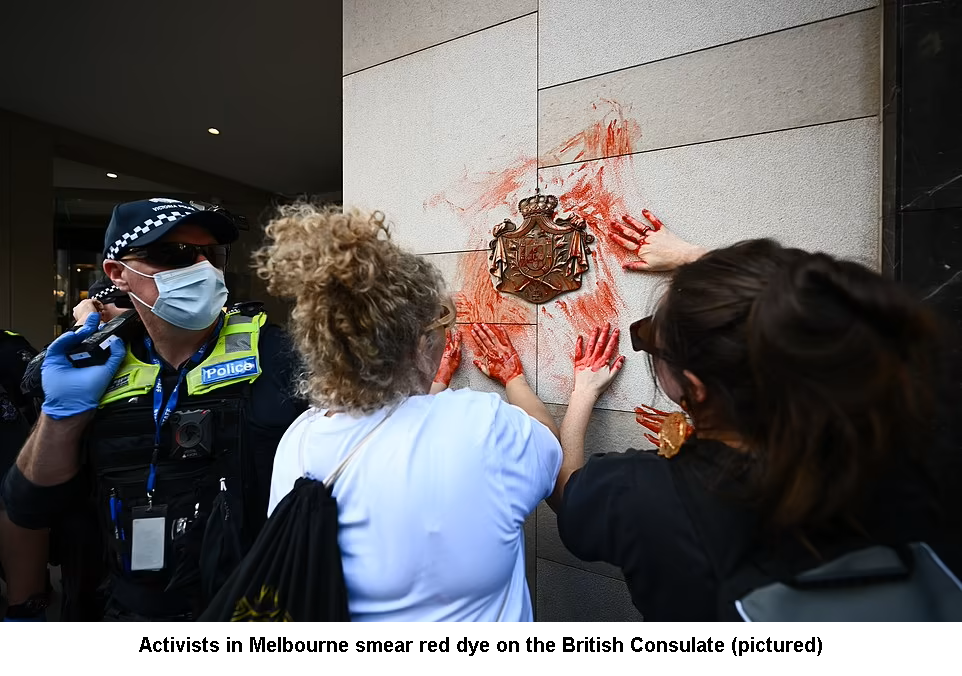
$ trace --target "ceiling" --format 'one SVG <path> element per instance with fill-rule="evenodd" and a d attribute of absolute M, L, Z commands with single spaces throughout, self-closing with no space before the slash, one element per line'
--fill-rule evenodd
<path fill-rule="evenodd" d="M 342 187 L 341 60 L 341 3 L 336 0 L 232 0 L 142 2 L 55 0 L 51 2 L 6 2 L 0 10 L 0 107 L 21 114 L 265 190 L 282 194 L 338 192 Z M 206 131 L 211 126 L 223 132 L 216 137 Z"/>
<path fill-rule="evenodd" d="M 115 178 L 108 177 L 108 168 L 93 166 L 61 158 L 55 158 L 52 167 L 54 188 L 73 188 L 89 190 L 134 191 L 154 192 L 159 196 L 169 193 L 190 193 L 188 189 L 150 181 L 131 176 L 114 174 Z"/>

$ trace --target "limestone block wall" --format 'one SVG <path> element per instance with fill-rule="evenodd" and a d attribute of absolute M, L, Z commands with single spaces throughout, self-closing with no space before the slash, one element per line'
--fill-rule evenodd
<path fill-rule="evenodd" d="M 881 12 L 876 0 L 648 0 L 344 0 L 344 205 L 385 211 L 402 246 L 428 256 L 439 267 L 457 299 L 459 323 L 482 321 L 503 324 L 518 347 L 530 381 L 560 421 L 571 386 L 569 355 L 576 335 L 605 320 L 623 329 L 652 309 L 665 277 L 623 272 L 626 255 L 607 243 L 605 223 L 648 208 L 682 236 L 711 248 L 754 237 L 772 237 L 785 244 L 824 251 L 877 266 L 880 254 L 879 95 Z M 560 214 L 584 217 L 596 239 L 582 289 L 540 306 L 496 293 L 488 273 L 487 249 L 493 227 L 508 217 L 520 225 L 517 202 L 538 188 L 560 197 Z M 618 570 L 604 564 L 578 562 L 559 542 L 553 513 L 543 504 L 527 524 L 529 574 L 538 620 L 638 620 Z M 620 377 L 600 402 L 589 432 L 588 453 L 646 446 L 632 412 L 637 404 L 669 405 L 656 393 L 645 359 L 630 357 Z M 467 360 L 453 386 L 496 390 Z"/>

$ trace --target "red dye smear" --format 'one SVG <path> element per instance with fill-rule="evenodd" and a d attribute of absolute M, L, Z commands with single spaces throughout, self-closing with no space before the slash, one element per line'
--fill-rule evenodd
<path fill-rule="evenodd" d="M 598 123 L 574 137 L 561 147 L 558 156 L 568 162 L 627 154 L 632 152 L 633 138 L 634 131 L 627 120 L 610 121 L 606 126 L 603 121 Z M 580 147 L 574 157 L 567 158 L 571 151 Z"/>
<path fill-rule="evenodd" d="M 465 176 L 455 188 L 432 196 L 422 204 L 425 209 L 446 205 L 457 212 L 463 226 L 469 228 L 470 238 L 479 248 L 488 246 L 495 223 L 490 222 L 492 209 L 508 206 L 511 213 L 517 213 L 517 202 L 531 192 L 530 180 L 536 176 L 536 160 L 520 160 L 502 172 L 486 172 L 472 179 Z M 455 295 L 458 317 L 460 322 L 529 323 L 533 320 L 521 300 L 496 292 L 489 268 L 487 254 L 461 255 L 458 265 L 458 274 L 462 287 Z M 449 193 L 467 197 L 463 202 L 457 204 L 445 195 Z M 515 216 L 518 225 L 522 222 Z"/>
<path fill-rule="evenodd" d="M 638 260 L 636 256 L 608 239 L 608 223 L 619 220 L 627 211 L 622 195 L 630 188 L 626 180 L 634 181 L 631 166 L 635 142 L 642 137 L 638 123 L 625 115 L 621 105 L 605 100 L 608 110 L 597 123 L 575 135 L 549 153 L 549 157 L 578 159 L 603 157 L 607 160 L 586 162 L 571 168 L 568 174 L 554 176 L 546 190 L 559 196 L 559 213 L 564 216 L 572 214 L 582 218 L 595 238 L 592 248 L 592 271 L 585 277 L 583 290 L 573 299 L 569 296 L 554 303 L 578 334 L 585 335 L 595 327 L 609 322 L 617 327 L 620 314 L 628 308 L 615 286 L 611 266 Z M 522 159 L 500 172 L 487 172 L 470 178 L 466 175 L 453 187 L 426 200 L 424 209 L 446 206 L 456 212 L 463 226 L 469 229 L 472 239 L 486 248 L 496 223 L 491 222 L 491 210 L 508 206 L 515 224 L 521 225 L 516 202 L 534 192 L 528 182 L 536 173 L 537 163 L 532 159 Z M 459 322 L 526 323 L 532 321 L 523 302 L 494 290 L 486 255 L 463 255 L 459 262 L 459 275 L 463 286 L 455 296 Z M 561 391 L 571 391 L 570 365 L 572 349 L 543 354 L 544 362 L 558 362 L 559 369 L 548 369 Z M 554 316 L 543 305 L 540 312 L 549 318 Z M 458 204 L 446 194 L 458 195 Z"/>
<path fill-rule="evenodd" d="M 586 335 L 596 327 L 603 326 L 608 322 L 617 327 L 618 318 L 621 311 L 626 309 L 623 300 L 614 290 L 610 283 L 601 281 L 595 291 L 572 300 L 570 306 L 560 301 L 556 303 L 568 319 L 579 335 Z"/>
<path fill-rule="evenodd" d="M 620 313 L 627 307 L 615 286 L 611 266 L 612 259 L 620 266 L 638 258 L 608 239 L 609 222 L 620 220 L 627 211 L 623 197 L 625 186 L 622 177 L 630 167 L 631 157 L 609 158 L 601 162 L 586 162 L 570 172 L 567 178 L 554 180 L 563 191 L 559 198 L 559 205 L 564 212 L 573 214 L 584 220 L 596 239 L 592 246 L 596 282 L 593 290 L 572 300 L 570 308 L 565 302 L 559 305 L 579 333 L 585 334 L 596 326 L 609 322 L 616 326 Z M 630 144 L 624 147 L 626 153 L 632 150 Z"/>
<path fill-rule="evenodd" d="M 627 116 L 623 106 L 612 100 L 603 100 L 602 104 L 609 108 L 600 120 L 547 153 L 544 159 L 544 164 L 560 164 L 633 153 L 635 144 L 642 136 L 640 126 L 635 120 Z M 594 109 L 598 110 L 598 105 L 594 104 Z"/>
<path fill-rule="evenodd" d="M 554 305 L 563 313 L 574 330 L 573 335 L 560 328 L 544 327 L 553 334 L 551 344 L 560 345 L 559 341 L 571 340 L 570 348 L 544 353 L 542 363 L 557 393 L 571 392 L 574 377 L 570 374 L 575 335 L 586 335 L 597 326 L 610 322 L 614 327 L 619 324 L 620 315 L 628 309 L 614 282 L 613 267 L 638 260 L 636 255 L 627 251 L 608 238 L 609 222 L 619 222 L 628 211 L 623 196 L 635 190 L 632 151 L 632 140 L 640 138 L 633 120 L 621 119 L 606 122 L 604 137 L 599 136 L 598 125 L 569 141 L 559 152 L 567 152 L 572 146 L 572 141 L 583 144 L 585 157 L 620 155 L 599 161 L 585 162 L 575 167 L 545 170 L 551 179 L 548 191 L 558 195 L 560 211 L 565 215 L 573 214 L 583 219 L 596 239 L 591 246 L 593 269 L 584 282 L 587 292 L 556 301 Z M 616 106 L 614 111 L 621 116 L 622 110 Z"/>
<path fill-rule="evenodd" d="M 462 288 L 454 296 L 457 312 L 457 318 L 459 322 L 519 323 L 523 324 L 531 321 L 529 314 L 522 302 L 510 296 L 500 294 L 494 287 L 488 269 L 488 260 L 485 254 L 464 254 L 459 261 L 459 275 L 462 281 Z"/>
<path fill-rule="evenodd" d="M 532 192 L 532 187 L 527 181 L 535 177 L 537 162 L 533 159 L 523 159 L 501 172 L 484 172 L 474 177 L 465 176 L 451 189 L 434 195 L 423 202 L 423 209 L 435 208 L 445 205 L 457 212 L 464 225 L 468 227 L 472 238 L 487 247 L 495 223 L 489 223 L 491 210 L 501 207 L 507 207 L 512 214 L 517 214 L 517 203 Z M 454 193 L 467 199 L 462 203 L 456 203 L 447 197 L 447 193 Z"/>

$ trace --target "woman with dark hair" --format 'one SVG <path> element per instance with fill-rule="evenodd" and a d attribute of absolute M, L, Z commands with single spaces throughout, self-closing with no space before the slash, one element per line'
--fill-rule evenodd
<path fill-rule="evenodd" d="M 617 332 L 596 330 L 584 359 L 581 338 L 575 357 L 575 383 L 561 431 L 564 460 L 552 500 L 563 544 L 581 559 L 606 561 L 621 567 L 636 607 L 651 620 L 777 619 L 781 617 L 834 617 L 884 616 L 891 606 L 853 605 L 843 591 L 829 597 L 840 603 L 825 605 L 826 594 L 799 596 L 799 590 L 839 583 L 839 566 L 862 582 L 907 580 L 913 560 L 920 573 L 933 573 L 951 601 L 962 587 L 929 544 L 950 561 L 955 551 L 947 538 L 925 463 L 933 425 L 933 372 L 938 339 L 935 318 L 897 285 L 858 264 L 782 246 L 770 240 L 752 240 L 709 252 L 682 241 L 646 211 L 647 226 L 629 217 L 611 229 L 614 240 L 640 256 L 628 269 L 674 271 L 654 314 L 631 325 L 632 347 L 647 352 L 659 386 L 684 412 L 671 414 L 638 409 L 638 420 L 657 433 L 658 453 L 638 451 L 597 455 L 584 462 L 584 435 L 593 405 L 617 374 Z M 901 597 L 894 615 L 915 620 L 927 612 Z"/>

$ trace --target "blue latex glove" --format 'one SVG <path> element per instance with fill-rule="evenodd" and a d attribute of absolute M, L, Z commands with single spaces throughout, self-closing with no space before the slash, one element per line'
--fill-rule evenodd
<path fill-rule="evenodd" d="M 93 313 L 87 317 L 83 326 L 75 331 L 63 334 L 48 347 L 41 369 L 42 386 L 45 396 L 41 411 L 49 417 L 57 420 L 77 415 L 97 408 L 101 398 L 125 356 L 125 347 L 122 341 L 114 335 L 110 344 L 110 355 L 106 364 L 75 368 L 67 358 L 66 354 L 99 328 L 100 313 Z"/>

